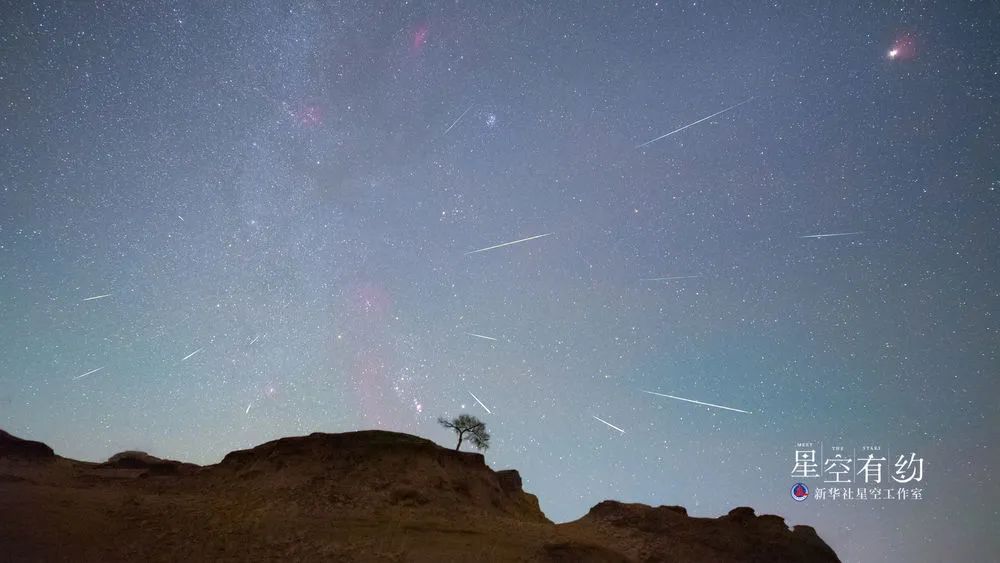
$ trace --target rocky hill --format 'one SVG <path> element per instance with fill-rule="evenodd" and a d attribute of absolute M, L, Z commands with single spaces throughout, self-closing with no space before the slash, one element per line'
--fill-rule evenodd
<path fill-rule="evenodd" d="M 125 451 L 114 455 L 98 467 L 117 469 L 129 469 L 140 470 L 146 473 L 164 475 L 186 473 L 191 473 L 200 468 L 194 464 L 159 458 L 140 451 Z"/>
<path fill-rule="evenodd" d="M 0 514 L 8 516 L 0 520 L 0 553 L 10 561 L 112 561 L 135 560 L 169 561 L 264 560 L 299 561 L 547 561 L 551 562 L 758 561 L 837 561 L 837 557 L 809 526 L 787 527 L 779 516 L 757 516 L 751 508 L 737 508 L 721 518 L 691 518 L 682 507 L 659 507 L 604 501 L 578 521 L 557 525 L 545 518 L 535 496 L 523 491 L 518 471 L 492 471 L 480 454 L 453 451 L 412 435 L 371 431 L 284 438 L 228 454 L 219 464 L 203 467 L 154 457 L 142 452 L 122 452 L 101 465 L 60 458 L 42 443 L 18 439 L 0 430 Z"/>
<path fill-rule="evenodd" d="M 14 436 L 0 429 L 0 458 L 13 459 L 23 459 L 46 460 L 53 459 L 56 457 L 52 448 L 41 442 L 22 439 Z"/>

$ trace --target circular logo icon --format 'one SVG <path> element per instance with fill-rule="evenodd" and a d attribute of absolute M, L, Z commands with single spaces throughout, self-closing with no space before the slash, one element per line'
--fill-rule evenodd
<path fill-rule="evenodd" d="M 791 496 L 795 501 L 799 502 L 803 501 L 807 499 L 809 495 L 809 490 L 807 486 L 800 482 L 793 485 L 790 492 Z"/>

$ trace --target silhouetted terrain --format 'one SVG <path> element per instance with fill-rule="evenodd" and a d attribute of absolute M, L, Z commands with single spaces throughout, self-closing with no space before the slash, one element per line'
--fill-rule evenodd
<path fill-rule="evenodd" d="M 584 518 L 565 524 L 552 524 L 541 511 L 536 497 L 523 491 L 517 470 L 493 472 L 480 454 L 453 451 L 416 436 L 382 431 L 367 431 L 285 438 L 226 455 L 219 464 L 204 467 L 155 457 L 143 452 L 122 452 L 101 465 L 58 457 L 46 444 L 20 439 L 0 431 L 0 558 L 5 561 L 146 561 L 270 560 L 293 561 L 525 561 L 582 562 L 839 561 L 834 553 L 808 525 L 789 529 L 779 516 L 756 516 L 751 508 L 737 508 L 721 518 L 691 518 L 683 507 L 653 507 L 609 501 L 598 503 Z"/>

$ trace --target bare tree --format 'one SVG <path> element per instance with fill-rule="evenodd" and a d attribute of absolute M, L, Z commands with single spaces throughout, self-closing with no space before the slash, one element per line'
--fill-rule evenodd
<path fill-rule="evenodd" d="M 448 420 L 443 417 L 438 418 L 438 422 L 446 428 L 451 428 L 458 436 L 458 443 L 455 449 L 458 451 L 462 444 L 464 438 L 467 434 L 469 439 L 477 449 L 486 451 L 489 446 L 490 435 L 486 431 L 485 423 L 474 416 L 466 414 L 462 414 L 455 418 Z"/>

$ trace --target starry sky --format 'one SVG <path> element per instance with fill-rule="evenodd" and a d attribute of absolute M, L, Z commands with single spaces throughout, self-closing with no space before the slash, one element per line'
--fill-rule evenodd
<path fill-rule="evenodd" d="M 127 448 L 208 465 L 228 452 L 282 436 L 379 428 L 418 434 L 450 446 L 455 438 L 434 419 L 467 412 L 483 418 L 494 438 L 486 461 L 496 468 L 516 467 L 550 519 L 573 520 L 602 499 L 686 506 L 693 515 L 715 517 L 743 504 L 815 527 L 845 561 L 985 560 L 998 552 L 997 513 L 998 275 L 1000 18 L 989 2 L 775 3 L 510 3 L 266 2 L 15 2 L 5 6 L 0 32 L 0 427 L 77 459 L 100 460 Z M 924 460 L 922 501 L 793 501 L 789 494 L 796 443 L 808 441 L 915 453 Z M 700 405 L 646 391 L 737 409 Z"/>

